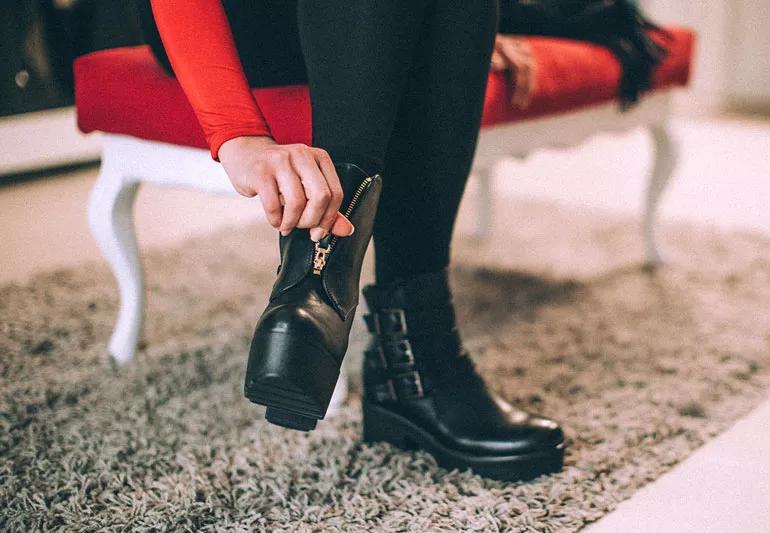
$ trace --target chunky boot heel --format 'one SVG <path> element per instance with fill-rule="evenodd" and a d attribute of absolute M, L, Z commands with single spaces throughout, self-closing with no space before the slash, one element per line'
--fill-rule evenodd
<path fill-rule="evenodd" d="M 294 412 L 273 407 L 268 407 L 265 414 L 265 418 L 270 423 L 284 427 L 301 431 L 309 431 L 316 428 L 317 423 L 317 418 L 301 416 Z"/>
<path fill-rule="evenodd" d="M 313 430 L 317 421 L 324 418 L 338 379 L 359 297 L 359 281 L 363 258 L 370 240 L 381 189 L 381 178 L 377 175 L 371 177 L 353 164 L 337 164 L 336 169 L 345 194 L 340 210 L 355 226 L 355 233 L 347 238 L 330 235 L 316 243 L 311 240 L 307 229 L 295 229 L 287 236 L 279 236 L 281 262 L 268 305 L 257 324 L 250 349 L 244 389 L 245 396 L 254 403 L 266 406 L 266 421 L 280 426 L 305 431 Z"/>
<path fill-rule="evenodd" d="M 315 420 L 324 418 L 339 374 L 339 364 L 335 358 L 317 345 L 309 343 L 304 335 L 259 331 L 253 338 L 247 370 L 244 392 L 246 397 L 254 403 L 268 407 L 268 415 L 273 407 L 274 417 L 267 416 L 268 420 L 276 424 L 291 427 L 296 425 L 307 426 L 309 422 L 286 424 L 279 422 L 287 419 L 288 413 L 292 413 L 298 417 L 313 420 L 311 428 L 315 426 Z"/>
<path fill-rule="evenodd" d="M 487 388 L 462 343 L 457 330 L 448 279 L 448 273 L 446 269 L 399 280 L 385 287 L 370 285 L 363 290 L 370 312 L 364 317 L 372 336 L 364 361 L 363 439 L 368 442 L 384 441 L 408 450 L 423 450 L 433 455 L 439 465 L 447 468 L 470 469 L 482 476 L 502 480 L 523 480 L 561 470 L 564 454 L 564 434 L 556 422 L 515 408 Z"/>

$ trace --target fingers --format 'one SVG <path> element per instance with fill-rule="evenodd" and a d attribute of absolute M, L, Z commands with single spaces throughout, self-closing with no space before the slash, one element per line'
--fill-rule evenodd
<path fill-rule="evenodd" d="M 301 217 L 307 203 L 304 189 L 298 177 L 289 163 L 287 155 L 284 163 L 276 168 L 275 176 L 278 188 L 284 199 L 284 205 L 282 217 L 279 230 L 283 236 L 287 235 L 295 228 Z"/>
<path fill-rule="evenodd" d="M 501 53 L 510 67 L 513 87 L 511 102 L 513 106 L 521 109 L 525 108 L 529 105 L 532 95 L 534 87 L 534 75 L 532 67 L 532 57 L 529 47 L 526 42 L 519 39 L 509 38 L 500 38 L 497 43 L 499 49 Z"/>
<path fill-rule="evenodd" d="M 321 221 L 325 214 L 332 197 L 331 190 L 310 149 L 292 151 L 291 158 L 294 171 L 298 175 L 304 190 L 307 202 L 297 225 L 300 228 L 312 228 L 320 225 Z"/>
<path fill-rule="evenodd" d="M 336 218 L 332 226 L 331 231 L 333 234 L 342 237 L 346 237 L 352 235 L 355 229 L 352 223 L 341 213 L 337 213 Z"/>
<path fill-rule="evenodd" d="M 327 204 L 324 212 L 318 225 L 318 229 L 314 228 L 310 230 L 311 239 L 316 240 L 322 239 L 325 235 L 332 231 L 332 227 L 339 213 L 339 209 L 343 199 L 343 192 L 341 184 L 331 159 L 325 150 L 313 148 L 314 160 L 323 175 L 329 189 L 331 196 Z"/>
<path fill-rule="evenodd" d="M 528 60 L 524 67 L 523 80 L 521 84 L 521 91 L 514 95 L 517 97 L 514 103 L 516 105 L 522 109 L 526 109 L 531 103 L 536 90 L 537 77 L 536 74 L 536 66 L 532 60 Z"/>
<path fill-rule="evenodd" d="M 515 89 L 512 98 L 512 105 L 520 109 L 526 109 L 529 105 L 533 94 L 534 76 L 529 58 L 527 57 L 520 64 L 516 70 L 516 74 Z"/>
<path fill-rule="evenodd" d="M 498 46 L 496 42 L 495 48 L 492 53 L 491 60 L 491 66 L 492 70 L 498 71 L 502 71 L 506 69 L 507 63 L 503 55 L 498 49 Z"/>
<path fill-rule="evenodd" d="M 283 211 L 280 193 L 276 181 L 272 179 L 262 181 L 258 192 L 266 217 L 271 226 L 278 229 L 281 224 Z"/>
<path fill-rule="evenodd" d="M 254 158 L 247 146 L 242 154 L 231 161 L 229 174 L 233 174 L 232 182 L 242 194 L 250 196 L 259 194 L 268 222 L 285 236 L 295 228 L 309 228 L 310 238 L 317 242 L 331 232 L 339 236 L 347 236 L 353 233 L 353 225 L 339 211 L 343 198 L 343 189 L 331 159 L 325 150 L 298 144 L 279 146 L 260 151 Z M 244 158 L 251 155 L 253 159 Z"/>

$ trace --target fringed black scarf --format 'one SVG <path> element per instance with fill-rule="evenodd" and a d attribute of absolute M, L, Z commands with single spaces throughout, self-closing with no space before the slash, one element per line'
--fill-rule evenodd
<path fill-rule="evenodd" d="M 636 5 L 630 0 L 500 0 L 500 18 L 499 33 L 506 34 L 554 36 L 586 41 L 607 47 L 623 66 L 618 96 L 622 107 L 626 108 L 637 102 L 642 94 L 650 88 L 653 70 L 667 54 L 666 48 L 651 38 L 648 32 L 655 31 L 665 38 L 666 33 L 642 15 Z"/>

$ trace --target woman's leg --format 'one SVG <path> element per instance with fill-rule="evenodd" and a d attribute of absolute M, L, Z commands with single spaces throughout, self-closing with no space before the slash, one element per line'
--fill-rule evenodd
<path fill-rule="evenodd" d="M 400 68 L 391 88 L 402 89 L 384 160 L 383 187 L 374 227 L 377 275 L 377 284 L 363 288 L 369 312 L 365 319 L 372 336 L 364 357 L 363 438 L 367 441 L 387 441 L 397 446 L 427 450 L 440 464 L 449 468 L 471 468 L 478 474 L 502 480 L 525 479 L 562 468 L 564 434 L 555 422 L 517 409 L 486 388 L 458 334 L 446 267 L 455 218 L 474 153 L 495 30 L 496 0 L 432 0 L 426 4 L 413 51 L 403 88 Z M 375 91 L 361 105 L 360 113 L 381 112 L 389 122 L 392 99 L 386 109 Z M 335 110 L 337 124 L 358 118 L 341 107 Z M 357 138 L 344 139 L 349 147 Z M 334 135 L 344 140 L 342 131 Z M 357 67 L 366 70 L 364 61 Z"/>
<path fill-rule="evenodd" d="M 387 149 L 404 89 L 417 51 L 427 7 L 431 2 L 423 0 L 298 0 L 299 34 L 305 61 L 313 111 L 313 144 L 328 151 L 335 162 L 355 163 L 371 174 L 382 172 Z"/>
<path fill-rule="evenodd" d="M 384 172 L 383 191 L 374 230 L 377 281 L 381 283 L 403 276 L 440 269 L 448 264 L 450 243 L 456 214 L 471 164 L 479 127 L 497 16 L 497 0 L 359 0 L 336 2 L 325 0 L 299 0 L 299 32 L 307 70 L 313 109 L 313 144 L 329 151 L 335 161 L 354 162 L 370 173 Z"/>
<path fill-rule="evenodd" d="M 386 156 L 383 189 L 374 231 L 376 274 L 377 282 L 381 285 L 398 278 L 439 270 L 448 265 L 450 257 L 450 244 L 457 212 L 470 169 L 480 126 L 484 97 L 496 27 L 497 0 L 438 0 L 431 3 L 421 34 L 416 60 L 413 64 Z"/>

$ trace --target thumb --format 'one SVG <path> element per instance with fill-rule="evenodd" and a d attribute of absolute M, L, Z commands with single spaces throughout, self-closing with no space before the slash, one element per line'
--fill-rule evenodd
<path fill-rule="evenodd" d="M 334 235 L 341 237 L 346 237 L 352 235 L 355 229 L 351 222 L 341 213 L 337 212 L 337 217 L 334 222 L 332 226 L 331 231 Z"/>

